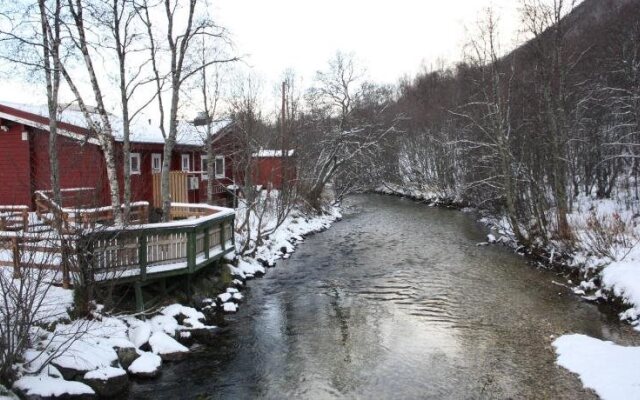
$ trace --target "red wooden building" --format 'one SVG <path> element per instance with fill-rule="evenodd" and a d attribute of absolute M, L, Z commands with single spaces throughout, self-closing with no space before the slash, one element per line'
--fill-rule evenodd
<path fill-rule="evenodd" d="M 0 107 L 0 205 L 27 205 L 34 207 L 34 191 L 50 189 L 48 113 L 47 107 L 8 103 L 2 103 Z M 176 177 L 179 187 L 172 189 L 173 201 L 195 203 L 206 202 L 207 179 L 215 178 L 215 190 L 218 204 L 226 203 L 230 193 L 228 189 L 236 187 L 233 180 L 235 174 L 232 152 L 226 149 L 233 147 L 233 124 L 227 119 L 215 125 L 214 153 L 216 158 L 214 178 L 206 175 L 206 154 L 203 150 L 204 128 L 196 126 L 190 122 L 182 122 L 171 160 L 172 182 Z M 91 188 L 91 206 L 110 205 L 109 188 L 103 154 L 96 137 L 89 130 L 83 115 L 77 110 L 69 108 L 60 112 L 57 144 L 59 157 L 60 185 L 62 189 L 81 188 Z M 131 130 L 132 201 L 145 201 L 155 205 L 159 205 L 160 181 L 164 142 L 160 129 L 145 123 L 135 123 Z M 113 116 L 111 122 L 114 132 L 114 141 L 118 166 L 123 164 L 121 120 Z M 119 182 L 122 188 L 123 170 L 119 168 Z"/>
<path fill-rule="evenodd" d="M 295 154 L 294 150 L 289 150 L 285 151 L 279 150 L 266 150 L 262 149 L 251 156 L 256 164 L 253 169 L 254 173 L 253 181 L 258 185 L 265 187 L 271 187 L 277 189 L 282 188 L 284 183 L 288 182 L 292 182 L 296 180 L 297 176 L 295 161 Z"/>

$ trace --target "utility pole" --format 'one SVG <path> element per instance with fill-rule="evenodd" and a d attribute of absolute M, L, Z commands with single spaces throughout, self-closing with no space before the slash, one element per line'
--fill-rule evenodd
<path fill-rule="evenodd" d="M 286 81 L 282 81 L 282 95 L 281 118 L 281 130 L 282 152 L 283 159 L 285 155 L 284 153 L 286 149 L 286 129 L 285 125 L 286 121 Z"/>

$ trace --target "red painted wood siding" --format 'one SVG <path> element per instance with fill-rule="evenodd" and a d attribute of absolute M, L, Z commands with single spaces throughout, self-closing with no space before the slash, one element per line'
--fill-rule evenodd
<path fill-rule="evenodd" d="M 29 141 L 22 141 L 23 126 L 19 124 L 15 124 L 11 126 L 7 132 L 0 130 L 0 205 L 31 205 L 31 171 Z M 0 120 L 0 125 L 7 126 Z"/>
<path fill-rule="evenodd" d="M 291 164 L 283 168 L 283 159 L 280 157 L 261 157 L 255 159 L 254 178 L 255 185 L 261 185 L 265 187 L 271 187 L 275 189 L 281 189 L 284 182 L 296 180 L 296 172 L 293 159 L 290 158 L 285 161 L 285 164 Z"/>
<path fill-rule="evenodd" d="M 60 183 L 61 188 L 73 188 L 88 187 L 96 188 L 90 200 L 92 206 L 98 206 L 109 204 L 109 186 L 102 152 L 99 146 L 89 143 L 84 143 L 62 136 L 58 136 L 57 147 L 59 161 Z M 49 134 L 45 131 L 34 129 L 31 135 L 32 145 L 33 183 L 34 190 L 51 190 L 50 175 Z"/>

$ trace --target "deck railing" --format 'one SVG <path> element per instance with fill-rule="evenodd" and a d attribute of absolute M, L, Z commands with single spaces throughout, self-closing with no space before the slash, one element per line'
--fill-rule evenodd
<path fill-rule="evenodd" d="M 85 256 L 86 271 L 90 271 L 91 279 L 98 281 L 127 280 L 144 280 L 150 275 L 161 275 L 165 276 L 195 272 L 203 266 L 233 250 L 233 228 L 235 213 L 229 209 L 198 204 L 174 204 L 176 214 L 189 212 L 195 218 L 165 223 L 150 224 L 120 228 L 109 228 L 97 231 L 83 237 L 82 242 L 78 247 Z"/>
<path fill-rule="evenodd" d="M 95 228 L 96 224 L 103 224 L 110 225 L 114 223 L 115 208 L 111 206 L 92 208 L 80 208 L 64 207 L 56 203 L 52 198 L 51 192 L 47 191 L 35 191 L 36 212 L 39 218 L 44 220 L 52 225 L 61 224 L 60 229 L 66 233 L 76 229 L 84 229 Z M 129 209 L 128 224 L 139 224 L 148 222 L 149 208 L 149 203 L 143 201 L 131 203 Z M 86 191 L 91 189 L 85 188 L 79 188 L 77 189 L 63 189 L 63 193 L 70 191 Z M 120 208 L 124 210 L 124 204 Z"/>
<path fill-rule="evenodd" d="M 29 206 L 0 206 L 0 231 L 17 231 L 15 230 L 27 231 L 29 224 Z"/>

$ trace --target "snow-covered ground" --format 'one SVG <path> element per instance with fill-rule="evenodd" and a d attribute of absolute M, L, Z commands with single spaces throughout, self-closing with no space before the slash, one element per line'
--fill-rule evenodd
<path fill-rule="evenodd" d="M 179 359 L 189 352 L 188 344 L 192 336 L 200 331 L 215 330 L 215 326 L 206 325 L 204 314 L 196 309 L 178 304 L 168 305 L 145 319 L 134 316 L 109 316 L 99 307 L 94 313 L 93 318 L 69 321 L 69 311 L 73 304 L 73 291 L 51 286 L 42 293 L 43 305 L 39 311 L 38 323 L 42 326 L 58 321 L 50 331 L 37 326 L 32 330 L 30 347 L 23 355 L 24 360 L 15 366 L 19 378 L 14 384 L 13 389 L 27 396 L 56 397 L 64 394 L 77 395 L 93 395 L 102 387 L 91 382 L 121 382 L 129 376 L 150 377 L 157 375 L 163 361 Z M 244 286 L 244 280 L 266 272 L 265 265 L 274 266 L 277 259 L 288 258 L 298 244 L 304 241 L 304 236 L 327 228 L 340 217 L 339 208 L 331 207 L 323 215 L 310 215 L 295 207 L 281 225 L 273 230 L 275 213 L 265 213 L 262 223 L 269 234 L 256 248 L 252 257 L 230 256 L 226 266 L 234 277 L 233 284 L 215 299 L 204 300 L 205 308 L 215 307 L 224 313 L 236 312 L 243 297 L 238 289 Z M 238 250 L 246 238 L 238 233 L 236 246 Z M 11 279 L 10 275 L 5 275 L 5 281 L 12 281 L 14 285 L 19 285 L 20 281 Z M 5 268 L 0 270 L 4 274 L 11 274 L 11 269 Z"/>
<path fill-rule="evenodd" d="M 640 400 L 640 347 L 625 347 L 579 334 L 572 334 L 561 337 L 552 342 L 558 356 L 558 364 L 579 376 L 584 386 L 593 390 L 604 400 Z"/>

